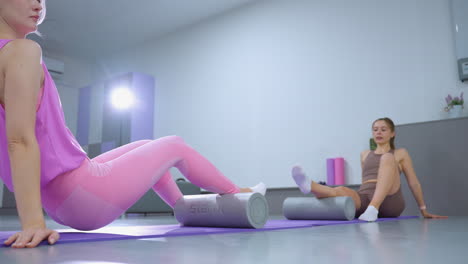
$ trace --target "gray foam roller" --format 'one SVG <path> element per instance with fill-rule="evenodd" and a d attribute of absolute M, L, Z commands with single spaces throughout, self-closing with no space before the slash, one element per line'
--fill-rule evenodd
<path fill-rule="evenodd" d="M 262 228 L 265 224 L 269 215 L 268 205 L 264 196 L 258 193 L 239 193 L 235 194 L 225 194 L 221 195 L 217 194 L 191 195 L 187 195 L 178 200 L 174 208 L 174 214 L 179 223 L 185 226 L 227 227 Z"/>
<path fill-rule="evenodd" d="M 283 204 L 283 214 L 287 219 L 294 220 L 352 220 L 355 216 L 355 204 L 351 197 L 334 197 L 318 199 L 314 197 L 288 197 Z"/>

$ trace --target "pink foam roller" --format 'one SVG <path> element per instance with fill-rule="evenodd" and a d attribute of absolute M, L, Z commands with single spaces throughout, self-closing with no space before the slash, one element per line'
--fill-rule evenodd
<path fill-rule="evenodd" d="M 336 158 L 335 159 L 335 164 L 334 162 L 335 168 L 335 185 L 342 185 L 346 184 L 344 182 L 345 177 L 344 176 L 344 158 L 340 157 Z"/>

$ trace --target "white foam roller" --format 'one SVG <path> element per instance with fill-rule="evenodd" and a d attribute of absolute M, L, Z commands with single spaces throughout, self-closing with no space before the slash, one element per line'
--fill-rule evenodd
<path fill-rule="evenodd" d="M 269 216 L 268 205 L 264 196 L 258 193 L 239 193 L 235 194 L 225 194 L 221 195 L 217 194 L 189 195 L 183 196 L 183 198 L 178 200 L 174 208 L 174 214 L 179 223 L 185 226 L 227 227 L 252 228 L 260 228 L 264 226 Z"/>
<path fill-rule="evenodd" d="M 334 197 L 318 199 L 314 197 L 290 197 L 285 199 L 283 206 L 283 214 L 287 219 L 294 220 L 352 220 L 355 216 L 355 204 L 351 197 Z"/>

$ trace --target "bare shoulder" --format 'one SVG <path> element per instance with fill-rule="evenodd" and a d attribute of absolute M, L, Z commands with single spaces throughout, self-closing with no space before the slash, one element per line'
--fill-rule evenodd
<path fill-rule="evenodd" d="M 3 95 L 6 88 L 4 82 L 8 76 L 14 76 L 10 80 L 18 81 L 19 80 L 25 81 L 27 79 L 31 81 L 37 80 L 33 77 L 38 75 L 40 84 L 38 87 L 40 87 L 44 80 L 44 72 L 41 65 L 42 61 L 42 51 L 40 45 L 33 41 L 28 39 L 18 39 L 10 42 L 0 49 L 0 93 Z M 34 88 L 36 86 L 28 85 L 24 87 Z M 8 87 L 18 87 L 16 84 L 15 85 L 11 85 Z M 0 100 L 4 101 L 6 99 L 2 96 Z M 24 78 L 27 76 L 32 78 Z"/>
<path fill-rule="evenodd" d="M 399 148 L 395 150 L 394 154 L 397 160 L 403 160 L 409 157 L 409 153 L 408 153 L 407 149 L 403 148 Z"/>
<path fill-rule="evenodd" d="M 28 52 L 28 51 L 35 52 L 41 52 L 41 48 L 39 44 L 36 42 L 32 40 L 26 39 L 15 39 L 17 40 L 13 40 L 6 45 L 5 46 L 5 50 L 19 51 L 23 51 Z"/>
<path fill-rule="evenodd" d="M 36 61 L 41 62 L 42 52 L 41 47 L 35 41 L 27 39 L 18 39 L 10 42 L 2 49 L 5 57 L 4 57 L 7 62 L 10 59 L 30 61 L 34 63 Z"/>

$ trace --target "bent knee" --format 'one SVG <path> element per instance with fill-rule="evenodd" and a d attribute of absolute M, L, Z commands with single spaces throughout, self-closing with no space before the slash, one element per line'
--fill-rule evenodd
<path fill-rule="evenodd" d="M 361 200 L 359 194 L 355 191 L 349 188 L 343 186 L 339 186 L 333 189 L 335 189 L 336 190 L 337 196 L 342 196 L 351 197 L 354 202 L 356 208 L 359 208 L 361 204 Z"/>
<path fill-rule="evenodd" d="M 170 142 L 179 143 L 185 143 L 184 139 L 182 137 L 174 135 L 170 135 L 172 136 L 167 136 L 157 139 L 158 140 Z"/>
<path fill-rule="evenodd" d="M 148 143 L 152 141 L 153 140 L 146 139 L 142 140 L 138 140 L 131 143 L 139 144 L 143 145 Z"/>
<path fill-rule="evenodd" d="M 396 166 L 396 162 L 395 157 L 392 153 L 386 153 L 382 155 L 380 162 L 383 165 L 387 165 Z"/>

